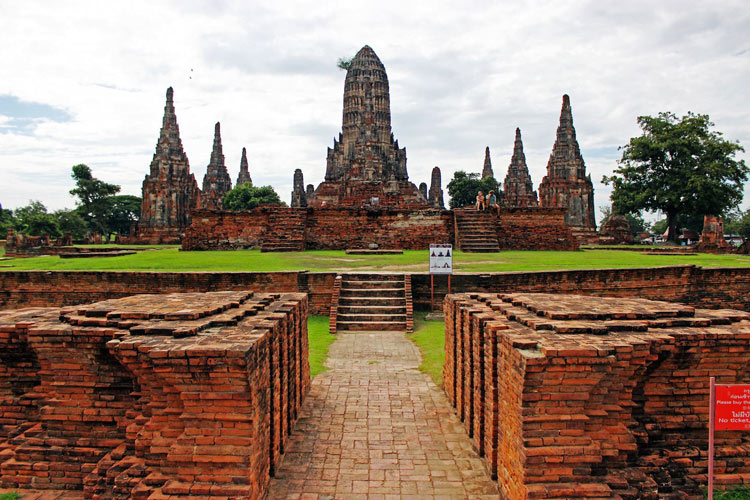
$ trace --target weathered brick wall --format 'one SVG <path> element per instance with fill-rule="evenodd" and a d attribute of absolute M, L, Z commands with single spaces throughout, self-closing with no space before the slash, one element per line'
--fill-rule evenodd
<path fill-rule="evenodd" d="M 708 406 L 709 376 L 717 376 L 717 383 L 750 383 L 750 314 L 739 311 L 695 309 L 684 305 L 640 299 L 615 299 L 546 294 L 454 294 L 445 298 L 446 335 L 444 377 L 445 390 L 474 445 L 508 499 L 608 498 L 701 499 L 707 468 Z M 724 431 L 716 433 L 716 480 L 721 486 L 742 483 L 750 474 L 750 438 L 746 434 Z"/>
<path fill-rule="evenodd" d="M 188 250 L 259 248 L 266 239 L 280 238 L 293 239 L 298 236 L 303 238 L 308 249 L 332 249 L 367 248 L 370 243 L 377 243 L 381 248 L 426 249 L 434 241 L 453 242 L 453 218 L 450 212 L 435 209 L 415 210 L 392 209 L 380 207 L 359 208 L 308 208 L 304 227 L 273 228 L 274 232 L 286 230 L 305 234 L 269 234 L 272 214 L 291 210 L 285 207 L 262 206 L 249 211 L 235 212 L 199 210 L 193 212 L 193 221 L 183 240 L 183 249 Z"/>
<path fill-rule="evenodd" d="M 453 216 L 451 212 L 440 210 L 403 210 L 375 207 L 367 208 L 334 209 L 326 208 L 308 210 L 308 218 L 306 240 L 308 249 L 332 249 L 367 248 L 370 243 L 376 243 L 382 248 L 415 249 L 428 249 L 430 243 L 443 242 L 452 242 L 454 238 Z"/>
<path fill-rule="evenodd" d="M 577 250 L 579 245 L 565 222 L 566 209 L 527 207 L 525 208 L 503 208 L 499 214 L 500 222 L 498 226 L 498 239 L 501 250 Z"/>
<path fill-rule="evenodd" d="M 252 290 L 266 292 L 299 292 L 309 294 L 310 314 L 328 314 L 336 273 L 310 273 L 303 271 L 277 272 L 194 272 L 186 273 L 150 272 L 42 271 L 0 271 L 0 310 L 24 307 L 65 306 L 127 296 L 142 293 L 200 292 L 223 290 Z M 727 307 L 750 310 L 750 268 L 708 269 L 687 265 L 654 268 L 457 274 L 452 277 L 452 292 L 546 292 L 618 297 L 638 297 L 679 302 L 707 308 Z M 430 278 L 428 274 L 412 274 L 413 301 L 415 309 L 428 309 L 430 300 Z M 437 276 L 435 280 L 435 301 L 438 308 L 447 292 L 447 276 Z"/>
<path fill-rule="evenodd" d="M 30 487 L 46 489 L 83 489 L 86 498 L 263 498 L 310 384 L 306 327 L 307 303 L 303 294 L 254 294 L 250 292 L 215 292 L 203 294 L 171 294 L 155 300 L 153 295 L 140 295 L 61 310 L 51 308 L 0 313 L 0 352 L 20 352 L 21 358 L 0 356 L 0 379 L 3 425 L 0 435 L 0 484 L 4 487 Z"/>
<path fill-rule="evenodd" d="M 187 229 L 182 242 L 182 248 L 186 250 L 222 250 L 248 248 L 259 248 L 269 225 L 269 215 L 275 210 L 285 210 L 276 208 L 263 206 L 249 211 L 238 211 L 195 210 L 192 215 L 192 223 Z"/>

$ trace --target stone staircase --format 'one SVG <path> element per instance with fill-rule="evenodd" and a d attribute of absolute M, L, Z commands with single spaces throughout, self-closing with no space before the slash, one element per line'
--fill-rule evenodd
<path fill-rule="evenodd" d="M 272 211 L 269 215 L 269 226 L 261 245 L 261 252 L 278 252 L 301 251 L 305 251 L 305 228 L 307 212 L 306 209 L 289 208 L 287 209 L 281 209 Z"/>
<path fill-rule="evenodd" d="M 576 239 L 580 245 L 599 244 L 599 235 L 595 229 L 580 227 L 570 226 L 571 232 Z"/>
<path fill-rule="evenodd" d="M 346 274 L 341 276 L 340 290 L 331 308 L 331 333 L 339 333 L 347 331 L 404 331 L 413 332 L 413 311 L 411 301 L 411 277 L 398 274 Z"/>
<path fill-rule="evenodd" d="M 488 211 L 478 211 L 474 209 L 465 209 L 454 209 L 457 238 L 457 248 L 462 251 L 467 252 L 497 252 L 500 250 L 497 235 L 497 215 Z"/>

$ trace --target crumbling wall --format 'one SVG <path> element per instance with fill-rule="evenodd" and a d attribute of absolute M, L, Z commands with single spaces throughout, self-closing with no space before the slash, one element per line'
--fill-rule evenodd
<path fill-rule="evenodd" d="M 2 432 L 0 436 L 0 485 L 13 488 L 83 489 L 86 498 L 147 498 L 153 494 L 180 497 L 263 498 L 310 383 L 306 329 L 307 301 L 303 294 L 255 294 L 251 292 L 215 292 L 160 295 L 138 295 L 71 308 L 0 312 L 0 348 L 21 356 L 0 356 L 0 389 L 4 400 Z"/>
<path fill-rule="evenodd" d="M 445 391 L 474 444 L 507 498 L 606 498 L 701 499 L 707 468 L 708 408 L 709 376 L 716 376 L 719 383 L 750 383 L 750 314 L 731 310 L 698 310 L 685 305 L 639 299 L 590 298 L 582 295 L 518 294 L 453 294 L 445 299 L 446 332 L 444 378 Z M 740 433 L 723 431 L 716 434 L 716 483 L 726 485 L 741 483 L 750 475 L 750 438 Z"/>

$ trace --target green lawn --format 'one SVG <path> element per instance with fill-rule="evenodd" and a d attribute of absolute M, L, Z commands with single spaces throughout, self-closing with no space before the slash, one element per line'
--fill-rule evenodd
<path fill-rule="evenodd" d="M 20 498 L 20 497 L 19 493 L 15 492 L 10 492 L 6 493 L 0 493 L 0 500 L 16 500 Z"/>
<path fill-rule="evenodd" d="M 428 313 L 424 311 L 414 311 L 414 317 L 415 325 L 414 332 L 410 337 L 413 342 L 419 347 L 422 355 L 422 362 L 419 368 L 430 376 L 437 386 L 442 386 L 443 370 L 445 357 L 444 348 L 445 341 L 443 321 L 426 321 L 424 316 Z"/>
<path fill-rule="evenodd" d="M 54 256 L 0 260 L 0 270 L 77 270 L 124 271 L 282 271 L 307 270 L 313 272 L 338 271 L 385 271 L 427 273 L 428 250 L 407 250 L 401 255 L 348 255 L 343 251 L 320 250 L 303 252 L 263 253 L 257 250 L 183 252 L 173 248 L 148 250 L 132 255 L 113 257 L 95 257 L 79 259 L 62 259 Z M 750 256 L 701 254 L 695 255 L 648 255 L 635 251 L 586 250 L 571 252 L 549 251 L 505 251 L 491 254 L 454 252 L 454 267 L 457 272 L 488 272 L 554 270 L 597 268 L 648 267 L 689 264 L 707 267 L 750 267 Z"/>
<path fill-rule="evenodd" d="M 726 490 L 714 491 L 714 500 L 750 500 L 750 487 L 744 486 L 739 486 Z M 706 496 L 707 499 L 707 493 Z"/>
<path fill-rule="evenodd" d="M 308 326 L 309 356 L 311 375 L 313 377 L 326 370 L 324 363 L 327 358 L 330 344 L 335 340 L 336 336 L 329 333 L 329 317 L 320 315 L 308 316 Z"/>

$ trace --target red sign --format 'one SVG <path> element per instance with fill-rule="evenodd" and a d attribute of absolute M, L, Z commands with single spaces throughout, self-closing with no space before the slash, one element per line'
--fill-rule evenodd
<path fill-rule="evenodd" d="M 750 385 L 722 385 L 716 384 L 715 389 L 716 393 L 715 398 L 715 430 L 729 430 L 750 431 Z"/>

